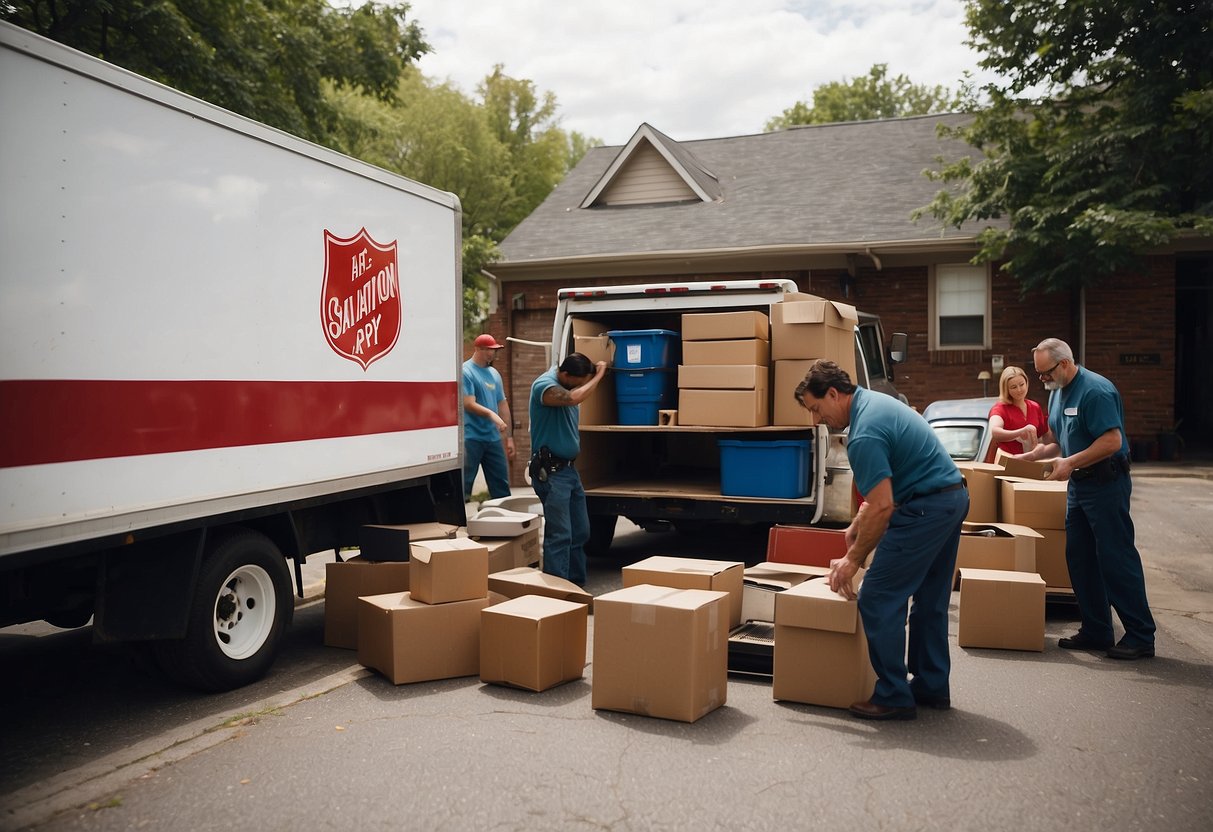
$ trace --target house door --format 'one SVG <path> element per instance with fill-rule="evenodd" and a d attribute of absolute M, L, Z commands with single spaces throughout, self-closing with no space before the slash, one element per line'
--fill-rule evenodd
<path fill-rule="evenodd" d="M 1187 451 L 1213 452 L 1213 378 L 1213 264 L 1213 254 L 1203 253 L 1192 256 L 1178 255 L 1176 263 L 1176 337 L 1175 408 L 1177 421 L 1181 421 L 1179 431 Z"/>

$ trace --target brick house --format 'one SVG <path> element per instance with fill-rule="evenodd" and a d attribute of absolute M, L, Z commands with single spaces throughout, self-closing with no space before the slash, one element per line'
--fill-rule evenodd
<path fill-rule="evenodd" d="M 937 125 L 959 123 L 965 116 L 956 114 L 811 126 L 755 135 L 677 142 L 644 123 L 625 146 L 593 148 L 550 195 L 501 245 L 503 259 L 492 267 L 492 309 L 484 330 L 524 341 L 550 343 L 556 291 L 564 287 L 748 277 L 788 277 L 803 290 L 881 315 L 886 331 L 910 335 L 909 359 L 897 367 L 897 387 L 920 410 L 933 400 L 982 396 L 981 371 L 992 371 L 992 357 L 1030 369 L 1030 348 L 1047 336 L 1061 337 L 1075 348 L 1079 362 L 1109 377 L 1123 393 L 1129 437 L 1145 442 L 1183 418 L 1186 438 L 1208 435 L 1213 422 L 1213 365 L 1208 329 L 1213 316 L 1213 240 L 1195 240 L 1184 250 L 1150 252 L 1143 272 L 1119 275 L 1083 292 L 1021 295 L 1018 283 L 996 269 L 969 264 L 979 226 L 943 229 L 929 216 L 913 223 L 910 212 L 929 202 L 938 186 L 921 172 L 974 149 L 937 137 Z M 513 473 L 517 483 L 528 451 L 526 402 L 531 380 L 546 369 L 544 349 L 515 341 L 498 362 L 512 403 L 519 454 Z M 1043 402 L 1047 396 L 1033 376 L 1031 396 Z M 992 373 L 991 394 L 997 393 L 997 373 Z"/>

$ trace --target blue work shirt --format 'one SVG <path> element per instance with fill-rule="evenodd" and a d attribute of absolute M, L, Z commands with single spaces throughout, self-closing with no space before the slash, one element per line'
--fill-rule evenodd
<path fill-rule="evenodd" d="M 931 493 L 962 482 L 960 472 L 933 430 L 921 415 L 893 397 L 857 387 L 851 402 L 849 435 L 847 449 L 856 487 L 866 496 L 884 478 L 892 478 L 893 503 L 902 503 L 914 496 Z"/>
<path fill-rule="evenodd" d="M 1049 428 L 1060 445 L 1062 456 L 1070 456 L 1086 449 L 1100 436 L 1114 427 L 1121 432 L 1121 454 L 1128 454 L 1128 444 L 1124 429 L 1123 409 L 1120 397 L 1114 385 L 1104 377 L 1079 365 L 1076 374 L 1069 384 L 1051 392 L 1049 403 Z"/>
<path fill-rule="evenodd" d="M 532 453 L 537 453 L 541 447 L 547 446 L 555 456 L 567 459 L 574 459 L 579 454 L 579 406 L 549 406 L 542 403 L 543 392 L 554 386 L 560 386 L 557 376 L 557 368 L 553 367 L 537 378 L 532 384 L 529 401 L 530 430 Z"/>
<path fill-rule="evenodd" d="M 473 395 L 477 402 L 495 413 L 499 413 L 499 404 L 506 399 L 500 374 L 494 367 L 481 367 L 473 359 L 469 359 L 462 364 L 461 382 L 463 396 Z M 488 442 L 501 441 L 501 433 L 490 419 L 464 411 L 464 428 L 465 438 Z"/>

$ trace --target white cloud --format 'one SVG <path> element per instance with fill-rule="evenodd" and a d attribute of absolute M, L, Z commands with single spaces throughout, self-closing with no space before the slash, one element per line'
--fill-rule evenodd
<path fill-rule="evenodd" d="M 865 75 L 874 63 L 887 63 L 892 74 L 906 74 L 914 83 L 958 87 L 965 70 L 978 76 L 978 56 L 964 45 L 963 0 L 645 0 L 613 0 L 609 3 L 554 3 L 549 0 L 498 0 L 490 4 L 460 0 L 411 0 L 411 18 L 423 28 L 434 52 L 418 62 L 424 74 L 435 80 L 450 80 L 470 95 L 497 63 L 511 77 L 528 79 L 557 97 L 562 127 L 619 145 L 644 121 L 678 140 L 760 133 L 766 121 L 799 100 L 808 100 L 816 85 Z"/>

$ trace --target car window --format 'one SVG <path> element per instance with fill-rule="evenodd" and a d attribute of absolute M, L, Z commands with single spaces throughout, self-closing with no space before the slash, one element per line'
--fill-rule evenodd
<path fill-rule="evenodd" d="M 880 332 L 875 324 L 859 324 L 859 338 L 862 344 L 863 356 L 869 378 L 886 379 L 883 350 L 881 344 Z"/>
<path fill-rule="evenodd" d="M 933 426 L 935 433 L 952 459 L 957 461 L 968 460 L 975 460 L 980 450 L 985 428 L 981 426 Z"/>

